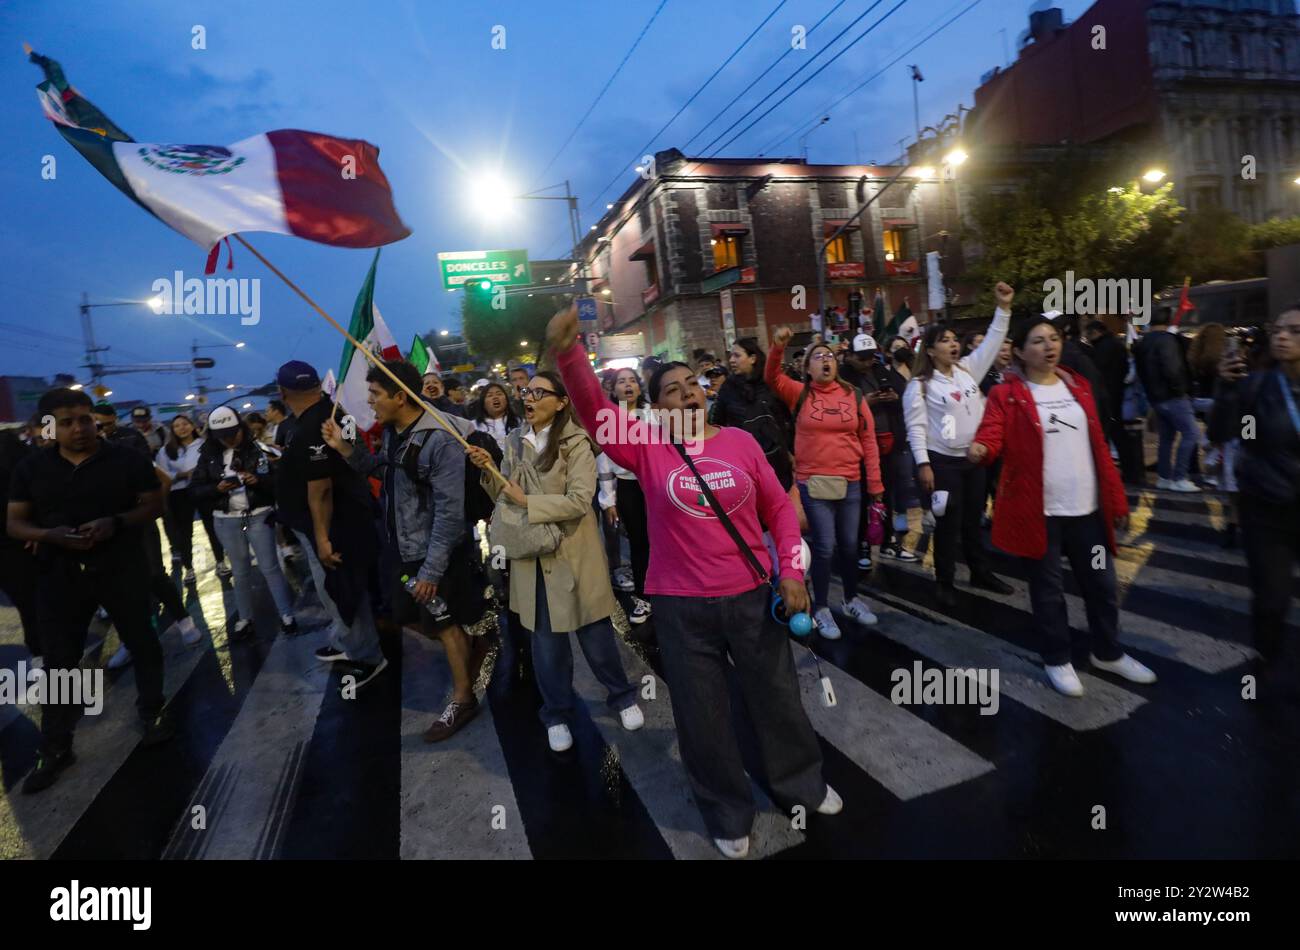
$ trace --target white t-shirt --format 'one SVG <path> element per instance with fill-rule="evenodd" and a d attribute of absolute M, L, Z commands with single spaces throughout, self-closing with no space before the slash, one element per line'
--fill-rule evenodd
<path fill-rule="evenodd" d="M 1027 381 L 1038 411 L 1043 437 L 1044 471 L 1044 511 L 1047 516 L 1070 517 L 1086 515 L 1096 511 L 1098 506 L 1098 485 L 1084 409 L 1074 398 L 1068 387 L 1058 379 L 1054 385 L 1042 385 Z"/>

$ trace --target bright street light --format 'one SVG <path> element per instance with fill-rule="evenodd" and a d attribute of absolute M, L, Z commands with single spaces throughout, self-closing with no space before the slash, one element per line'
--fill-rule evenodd
<path fill-rule="evenodd" d="M 926 179 L 935 177 L 935 169 L 930 166 L 924 166 L 916 170 L 916 177 Z"/>
<path fill-rule="evenodd" d="M 148 306 L 152 309 L 155 314 L 159 314 L 163 311 L 164 301 L 161 296 L 156 295 L 147 301 Z"/>
<path fill-rule="evenodd" d="M 245 347 L 245 343 L 241 341 L 242 342 L 237 342 L 234 344 L 235 348 L 241 348 Z"/>
<path fill-rule="evenodd" d="M 513 206 L 513 201 L 518 192 L 514 187 L 497 175 L 487 174 L 476 180 L 472 185 L 470 192 L 472 202 L 478 211 L 489 214 L 508 214 Z"/>
<path fill-rule="evenodd" d="M 188 400 L 192 400 L 195 398 L 195 394 L 191 393 L 186 395 L 185 399 Z"/>
<path fill-rule="evenodd" d="M 439 333 L 440 336 L 445 336 L 449 335 L 449 330 L 445 329 L 441 329 Z"/>
<path fill-rule="evenodd" d="M 526 340 L 521 340 L 520 343 L 521 346 L 528 346 L 528 341 Z"/>
<path fill-rule="evenodd" d="M 227 384 L 225 388 L 228 390 L 231 390 L 235 388 L 235 384 Z"/>
<path fill-rule="evenodd" d="M 958 147 L 948 153 L 944 158 L 944 163 L 950 167 L 957 167 L 964 163 L 969 156 L 962 148 Z"/>
<path fill-rule="evenodd" d="M 1151 169 L 1143 175 L 1144 180 L 1150 183 L 1158 183 L 1166 177 L 1166 172 L 1160 169 Z"/>
<path fill-rule="evenodd" d="M 83 389 L 83 384 L 75 383 L 68 388 L 75 391 L 79 391 Z"/>
<path fill-rule="evenodd" d="M 109 396 L 113 395 L 113 391 L 111 390 L 105 390 L 103 394 L 105 398 Z"/>

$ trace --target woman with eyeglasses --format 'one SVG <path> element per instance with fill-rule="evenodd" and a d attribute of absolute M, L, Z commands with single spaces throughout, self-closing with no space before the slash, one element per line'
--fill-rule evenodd
<path fill-rule="evenodd" d="M 561 530 L 558 548 L 535 558 L 512 559 L 510 566 L 510 604 L 530 632 L 534 674 L 543 701 L 540 714 L 551 750 L 564 752 L 574 744 L 569 724 L 576 703 L 572 686 L 573 660 L 570 633 L 574 633 L 591 669 L 607 691 L 609 706 L 618 711 L 623 727 L 631 732 L 644 726 L 644 716 L 636 701 L 636 688 L 628 679 L 619 655 L 611 619 L 616 604 L 592 500 L 597 486 L 596 462 L 591 440 L 575 419 L 565 386 L 557 374 L 545 370 L 534 375 L 524 392 L 525 423 L 508 436 L 500 471 L 509 482 L 505 485 L 485 471 L 481 483 L 498 503 L 526 508 L 528 524 L 554 524 Z M 538 477 L 529 493 L 510 476 L 525 465 Z M 473 446 L 467 453 L 471 463 L 485 470 L 491 462 L 488 451 Z"/>
<path fill-rule="evenodd" d="M 299 632 L 292 610 L 292 596 L 277 559 L 274 528 L 270 520 L 275 508 L 270 449 L 258 443 L 236 411 L 223 405 L 210 414 L 207 433 L 192 478 L 192 491 L 197 501 L 212 508 L 216 530 L 230 556 L 238 619 L 227 627 L 230 639 L 236 641 L 254 636 L 251 551 L 280 616 L 281 631 L 291 637 Z"/>
<path fill-rule="evenodd" d="M 199 431 L 187 415 L 179 414 L 169 423 L 167 443 L 158 451 L 155 460 L 157 465 L 166 475 L 169 480 L 167 507 L 170 518 L 164 520 L 164 526 L 170 528 L 168 538 L 174 555 L 178 553 L 184 569 L 183 581 L 187 586 L 196 582 L 192 559 L 193 527 L 195 513 L 199 511 L 212 547 L 218 574 L 223 577 L 230 577 L 231 569 L 225 562 L 225 553 L 204 506 L 198 504 L 191 490 L 191 476 L 197 464 L 204 440 L 200 436 Z"/>
<path fill-rule="evenodd" d="M 934 550 L 937 604 L 945 609 L 956 606 L 955 588 L 956 553 L 959 540 L 970 572 L 970 585 L 1005 595 L 1013 589 L 991 571 L 981 538 L 981 520 L 986 503 L 986 471 L 968 460 L 967 451 L 984 415 L 985 401 L 978 385 L 994 364 L 1008 332 L 1014 289 L 1001 281 L 995 286 L 996 312 L 983 340 L 968 356 L 962 357 L 956 332 L 937 322 L 924 329 L 918 361 L 903 397 L 909 445 L 916 465 L 916 478 L 924 506 L 934 514 Z M 942 503 L 936 512 L 934 496 L 941 493 Z"/>
<path fill-rule="evenodd" d="M 834 348 L 826 343 L 814 343 L 805 351 L 801 383 L 780 370 L 792 330 L 784 326 L 777 331 L 765 365 L 764 380 L 790 410 L 794 420 L 795 479 L 810 528 L 815 621 L 819 633 L 827 639 L 840 639 L 841 633 L 830 608 L 831 563 L 836 563 L 843 587 L 843 614 L 860 624 L 873 625 L 878 621 L 866 598 L 858 594 L 861 515 L 864 494 L 879 502 L 885 495 L 872 413 L 860 391 L 841 378 Z"/>
<path fill-rule="evenodd" d="M 1269 329 L 1268 352 L 1259 369 L 1249 373 L 1245 355 L 1238 346 L 1229 346 L 1221 360 L 1212 418 L 1213 428 L 1241 436 L 1236 463 L 1239 518 L 1252 589 L 1252 621 L 1256 646 L 1268 672 L 1279 668 L 1284 652 L 1283 635 L 1292 596 L 1292 576 L 1300 551 L 1300 301 L 1283 311 Z"/>

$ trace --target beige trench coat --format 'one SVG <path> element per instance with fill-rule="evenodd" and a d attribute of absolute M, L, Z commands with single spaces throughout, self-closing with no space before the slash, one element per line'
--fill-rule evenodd
<path fill-rule="evenodd" d="M 581 426 L 571 423 L 558 434 L 560 451 L 550 472 L 539 472 L 543 492 L 528 495 L 529 523 L 555 523 L 561 528 L 562 540 L 556 551 L 539 559 L 513 560 L 510 565 L 510 605 L 530 632 L 536 628 L 536 588 L 537 566 L 540 561 L 545 584 L 551 631 L 567 633 L 612 615 L 616 602 L 611 585 L 602 532 L 592 502 L 597 487 L 597 467 L 591 441 Z M 523 436 L 527 423 L 512 432 L 507 441 L 500 472 L 509 479 L 520 455 L 530 464 L 536 461 L 536 450 Z M 513 503 L 500 497 L 500 483 L 484 472 L 481 484 L 501 504 Z"/>

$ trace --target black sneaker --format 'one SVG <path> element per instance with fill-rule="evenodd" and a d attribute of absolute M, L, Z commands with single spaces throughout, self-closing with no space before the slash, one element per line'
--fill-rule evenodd
<path fill-rule="evenodd" d="M 22 793 L 27 794 L 34 794 L 49 788 L 55 782 L 62 771 L 75 762 L 75 755 L 70 748 L 63 752 L 52 754 L 41 754 L 35 769 L 28 775 L 22 786 Z"/>
<path fill-rule="evenodd" d="M 951 609 L 956 607 L 957 601 L 955 589 L 952 585 L 938 584 L 935 599 L 939 606 L 946 609 Z"/>
<path fill-rule="evenodd" d="M 633 610 L 627 615 L 628 619 L 631 624 L 641 624 L 650 619 L 652 612 L 651 605 L 646 601 L 638 597 L 633 596 Z"/>
<path fill-rule="evenodd" d="M 350 662 L 341 668 L 344 681 L 339 689 L 344 699 L 353 698 L 346 694 L 350 691 L 356 691 L 367 685 L 386 669 L 388 664 L 386 658 L 382 658 L 377 664 L 362 664 Z"/>
<path fill-rule="evenodd" d="M 152 719 L 144 721 L 144 734 L 140 744 L 144 746 L 152 746 L 169 740 L 174 737 L 176 730 L 175 722 L 169 710 L 164 710 Z"/>
<path fill-rule="evenodd" d="M 327 644 L 319 648 L 315 652 L 315 656 L 319 661 L 328 663 L 348 660 L 347 652 Z"/>
<path fill-rule="evenodd" d="M 919 558 L 913 553 L 897 544 L 886 546 L 882 546 L 879 551 L 880 557 L 907 563 L 919 562 Z"/>
<path fill-rule="evenodd" d="M 860 570 L 866 571 L 871 569 L 872 565 L 871 548 L 870 544 L 863 542 L 860 547 L 860 555 L 858 561 L 858 566 Z"/>
<path fill-rule="evenodd" d="M 971 575 L 970 585 L 975 588 L 986 590 L 1002 595 L 1009 595 L 1014 592 L 1014 588 L 992 573 L 980 573 Z"/>
<path fill-rule="evenodd" d="M 234 625 L 230 627 L 228 632 L 229 640 L 233 642 L 244 641 L 252 638 L 255 634 L 255 628 L 251 621 L 238 620 Z"/>
<path fill-rule="evenodd" d="M 291 618 L 290 620 L 281 622 L 281 630 L 284 635 L 291 637 L 299 635 L 301 631 L 295 619 Z"/>

